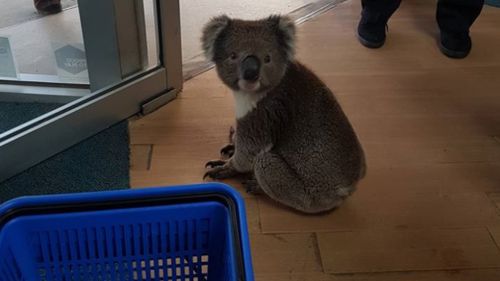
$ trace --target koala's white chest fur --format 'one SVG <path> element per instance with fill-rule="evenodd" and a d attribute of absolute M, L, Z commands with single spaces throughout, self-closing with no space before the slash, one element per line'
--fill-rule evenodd
<path fill-rule="evenodd" d="M 242 118 L 252 111 L 257 107 L 257 103 L 265 96 L 265 93 L 250 93 L 238 91 L 233 91 L 233 93 L 235 101 L 235 110 L 236 118 L 238 119 Z"/>

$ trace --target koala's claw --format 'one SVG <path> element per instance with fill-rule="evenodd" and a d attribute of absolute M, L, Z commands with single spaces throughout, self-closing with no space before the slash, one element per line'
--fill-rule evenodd
<path fill-rule="evenodd" d="M 229 132 L 229 143 L 234 143 L 234 136 L 236 131 L 234 127 L 232 126 L 231 125 Z"/>
<path fill-rule="evenodd" d="M 207 179 L 205 178 L 209 177 L 212 179 L 225 179 L 231 177 L 235 175 L 235 173 L 232 169 L 225 166 L 217 166 L 213 168 L 212 168 L 205 173 L 203 177 L 203 179 Z"/>
<path fill-rule="evenodd" d="M 221 156 L 224 160 L 225 159 L 229 158 L 233 156 L 235 151 L 235 145 L 233 144 L 227 144 L 227 145 L 223 147 L 220 151 Z"/>
<path fill-rule="evenodd" d="M 263 192 L 257 180 L 255 179 L 249 179 L 242 182 L 242 183 L 245 188 L 246 192 L 250 194 L 262 194 Z"/>
<path fill-rule="evenodd" d="M 208 162 L 207 162 L 205 166 L 205 168 L 213 168 L 222 166 L 226 164 L 226 161 L 224 160 L 213 160 Z"/>

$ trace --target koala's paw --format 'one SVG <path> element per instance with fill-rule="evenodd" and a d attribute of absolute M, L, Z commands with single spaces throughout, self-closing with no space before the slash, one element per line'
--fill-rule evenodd
<path fill-rule="evenodd" d="M 227 161 L 223 160 L 215 160 L 207 162 L 206 167 L 209 170 L 204 174 L 203 179 L 204 179 L 208 177 L 214 179 L 224 179 L 229 178 L 235 175 L 236 175 L 236 171 L 228 165 Z"/>
<path fill-rule="evenodd" d="M 234 154 L 235 150 L 235 145 L 230 143 L 231 144 L 228 144 L 222 148 L 221 147 L 220 154 L 222 159 L 227 159 L 231 158 Z"/>
<path fill-rule="evenodd" d="M 263 192 L 259 184 L 256 179 L 252 178 L 254 179 L 249 179 L 242 182 L 243 185 L 247 193 L 256 195 L 258 194 L 262 194 Z"/>

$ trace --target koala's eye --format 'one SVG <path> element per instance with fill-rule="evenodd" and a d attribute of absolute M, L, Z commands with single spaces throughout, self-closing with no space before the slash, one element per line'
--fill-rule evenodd
<path fill-rule="evenodd" d="M 264 62 L 266 63 L 270 63 L 271 62 L 271 58 L 270 55 L 266 55 L 264 58 Z"/>
<path fill-rule="evenodd" d="M 237 55 L 235 52 L 232 52 L 230 55 L 230 59 L 232 60 L 236 60 L 238 56 Z"/>

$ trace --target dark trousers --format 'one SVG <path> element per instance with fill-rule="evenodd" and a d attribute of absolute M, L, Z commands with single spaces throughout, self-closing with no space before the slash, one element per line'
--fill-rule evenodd
<path fill-rule="evenodd" d="M 438 0 L 436 17 L 439 27 L 442 32 L 457 34 L 469 34 L 469 29 L 482 10 L 484 0 Z M 388 18 L 396 11 L 402 0 L 362 0 L 363 13 L 373 14 Z"/>

